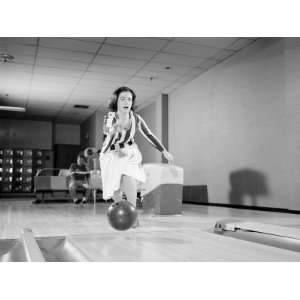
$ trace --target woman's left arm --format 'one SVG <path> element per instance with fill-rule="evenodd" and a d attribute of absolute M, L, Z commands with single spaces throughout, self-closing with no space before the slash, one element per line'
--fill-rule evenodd
<path fill-rule="evenodd" d="M 174 160 L 172 154 L 168 152 L 158 138 L 153 134 L 149 128 L 146 123 L 141 116 L 137 115 L 138 121 L 138 129 L 149 143 L 161 152 L 162 152 L 164 156 L 169 162 L 173 162 Z"/>

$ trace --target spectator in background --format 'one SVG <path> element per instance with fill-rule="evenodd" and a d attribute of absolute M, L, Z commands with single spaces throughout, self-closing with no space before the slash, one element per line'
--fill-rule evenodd
<path fill-rule="evenodd" d="M 86 164 L 87 164 L 85 156 L 83 154 L 79 154 L 77 158 L 77 163 L 72 163 L 69 170 L 70 171 L 71 179 L 69 185 L 69 191 L 74 203 L 78 205 L 81 201 L 82 200 L 79 200 L 77 194 L 78 196 L 77 190 L 79 189 L 83 189 L 84 191 L 83 195 L 82 202 L 83 204 L 87 203 L 87 200 L 90 194 L 90 189 L 88 180 L 90 175 L 90 173 L 88 169 Z"/>

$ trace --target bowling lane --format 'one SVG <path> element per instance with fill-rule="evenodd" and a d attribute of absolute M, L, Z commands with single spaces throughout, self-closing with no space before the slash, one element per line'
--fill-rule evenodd
<path fill-rule="evenodd" d="M 105 234 L 77 235 L 69 237 L 70 241 L 75 245 L 88 257 L 93 261 L 195 261 L 272 261 L 300 261 L 300 254 L 293 251 L 285 250 L 245 241 L 239 240 L 233 238 L 220 236 L 206 231 L 186 229 L 178 230 L 161 230 L 159 231 L 151 229 L 145 230 L 137 231 L 118 232 L 111 234 Z"/>
<path fill-rule="evenodd" d="M 35 237 L 67 237 L 91 259 L 97 261 L 299 261 L 299 253 L 289 250 L 281 249 L 212 233 L 215 223 L 223 218 L 232 217 L 247 221 L 252 221 L 283 226 L 300 227 L 299 215 L 293 214 L 267 212 L 195 205 L 183 204 L 183 214 L 178 216 L 169 216 L 144 214 L 140 210 L 140 222 L 141 226 L 136 229 L 123 232 L 116 231 L 109 225 L 106 215 L 108 204 L 98 202 L 95 208 L 92 202 L 87 207 L 76 207 L 71 203 L 48 203 L 36 205 L 26 201 L 0 201 L 0 239 L 19 239 L 21 228 L 30 228 Z"/>

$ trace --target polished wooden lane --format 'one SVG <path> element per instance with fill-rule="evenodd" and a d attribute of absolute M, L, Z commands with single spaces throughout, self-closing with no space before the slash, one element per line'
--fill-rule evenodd
<path fill-rule="evenodd" d="M 71 241 L 88 257 L 93 261 L 187 261 L 193 262 L 200 261 L 300 261 L 300 254 L 292 251 L 284 250 L 255 243 L 219 236 L 209 232 L 183 229 L 181 230 L 175 230 L 159 231 L 147 230 L 114 234 L 98 234 L 71 236 Z"/>
<path fill-rule="evenodd" d="M 106 216 L 106 209 L 108 204 L 98 202 L 95 208 L 92 203 L 86 207 L 76 207 L 70 203 L 50 203 L 35 205 L 28 201 L 0 201 L 0 239 L 13 238 L 19 238 L 21 228 L 31 228 L 36 237 L 57 236 L 67 236 L 86 256 L 95 261 L 300 261 L 300 253 L 218 235 L 213 233 L 212 229 L 217 220 L 228 217 L 232 217 L 247 221 L 253 221 L 293 227 L 299 227 L 300 219 L 298 215 L 282 213 L 276 213 L 215 207 L 184 205 L 184 212 L 182 216 L 155 216 L 148 214 L 140 214 L 140 228 L 123 232 L 116 231 L 109 226 Z"/>

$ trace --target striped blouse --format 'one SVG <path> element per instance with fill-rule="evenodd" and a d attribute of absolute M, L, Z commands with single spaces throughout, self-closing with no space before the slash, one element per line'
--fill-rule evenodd
<path fill-rule="evenodd" d="M 104 118 L 103 131 L 104 135 L 104 139 L 102 147 L 101 153 L 105 153 L 112 146 L 118 147 L 118 145 L 127 143 L 130 141 L 134 142 L 134 138 L 136 131 L 136 127 L 149 143 L 161 152 L 165 150 L 164 146 L 162 144 L 159 140 L 150 130 L 146 123 L 141 116 L 131 111 L 130 112 L 130 124 L 129 128 L 121 130 L 121 131 L 114 134 L 112 128 L 117 122 L 118 117 L 115 112 L 109 112 Z"/>

